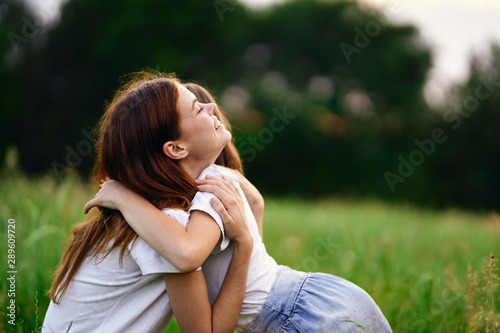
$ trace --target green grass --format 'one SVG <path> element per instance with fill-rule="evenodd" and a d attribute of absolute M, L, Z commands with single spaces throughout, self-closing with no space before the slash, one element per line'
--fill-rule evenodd
<path fill-rule="evenodd" d="M 294 199 L 267 199 L 264 227 L 264 240 L 268 251 L 278 262 L 296 269 L 331 273 L 350 280 L 365 289 L 378 303 L 395 332 L 498 332 L 500 299 L 493 260 L 489 260 L 490 251 L 500 256 L 500 219 L 497 214 L 472 214 L 457 210 L 441 212 L 419 209 L 411 206 L 393 205 L 375 201 L 344 201 L 332 198 L 311 202 Z M 2 261 L 0 277 L 0 331 L 13 332 L 37 332 L 41 326 L 49 301 L 46 292 L 50 286 L 53 273 L 61 256 L 72 225 L 84 218 L 82 211 L 84 203 L 93 196 L 90 186 L 74 176 L 58 184 L 53 175 L 28 179 L 21 174 L 6 168 L 0 172 L 0 257 Z M 10 217 L 16 220 L 16 326 L 9 325 L 6 315 L 8 298 L 7 273 L 7 224 Z M 173 323 L 165 332 L 179 332 L 178 327 Z"/>

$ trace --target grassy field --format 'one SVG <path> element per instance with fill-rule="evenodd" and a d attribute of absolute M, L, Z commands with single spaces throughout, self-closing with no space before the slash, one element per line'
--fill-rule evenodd
<path fill-rule="evenodd" d="M 441 212 L 424 210 L 409 206 L 391 205 L 374 201 L 355 202 L 332 199 L 310 202 L 294 199 L 281 199 L 267 198 L 264 231 L 264 241 L 270 254 L 280 263 L 300 270 L 325 272 L 343 277 L 359 285 L 372 295 L 390 322 L 394 332 L 500 332 L 500 303 L 498 273 L 495 269 L 495 259 L 490 259 L 490 252 L 500 256 L 500 219 L 497 213 L 475 214 L 452 210 Z M 0 173 L 0 257 L 2 261 L 0 277 L 0 332 L 38 332 L 49 302 L 46 292 L 51 284 L 52 276 L 62 253 L 72 225 L 83 220 L 82 206 L 93 194 L 89 186 L 74 176 L 59 184 L 52 175 L 29 179 L 18 173 L 4 168 Z M 7 278 L 9 270 L 16 270 L 15 298 L 16 304 L 16 326 L 8 324 L 9 286 Z M 15 268 L 8 268 L 8 220 L 15 225 Z M 165 332 L 180 332 L 174 322 Z"/>

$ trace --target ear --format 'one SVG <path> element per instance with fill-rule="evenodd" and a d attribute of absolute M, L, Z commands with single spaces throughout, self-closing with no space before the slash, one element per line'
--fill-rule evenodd
<path fill-rule="evenodd" d="M 172 159 L 177 160 L 183 159 L 187 157 L 188 155 L 188 150 L 182 145 L 177 141 L 167 141 L 163 146 L 163 152 L 164 154 Z"/>

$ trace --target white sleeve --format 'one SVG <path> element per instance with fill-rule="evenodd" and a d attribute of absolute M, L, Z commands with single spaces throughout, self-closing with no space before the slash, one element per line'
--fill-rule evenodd
<path fill-rule="evenodd" d="M 131 249 L 130 254 L 139 267 L 143 275 L 155 273 L 181 273 L 178 269 L 148 245 L 143 239 L 139 237 Z M 174 209 L 167 209 L 162 211 L 171 217 L 185 227 L 189 221 L 189 214 L 185 211 Z M 197 270 L 201 270 L 200 266 Z"/>
<path fill-rule="evenodd" d="M 221 237 L 212 252 L 212 254 L 217 253 L 227 248 L 230 240 L 226 236 L 224 230 L 224 226 L 222 220 L 220 216 L 215 209 L 211 206 L 210 202 L 211 198 L 216 196 L 212 193 L 206 192 L 197 192 L 191 203 L 191 207 L 189 208 L 189 212 L 196 210 L 202 211 L 210 215 L 215 221 L 219 227 L 221 231 Z"/>

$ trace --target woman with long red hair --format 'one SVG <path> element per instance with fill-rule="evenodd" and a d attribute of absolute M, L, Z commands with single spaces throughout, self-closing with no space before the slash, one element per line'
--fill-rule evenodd
<path fill-rule="evenodd" d="M 204 111 L 189 127 L 185 121 L 185 113 L 198 106 L 198 102 L 186 106 L 184 95 L 193 95 L 173 77 L 158 74 L 138 73 L 116 94 L 100 122 L 96 164 L 94 168 L 96 189 L 101 179 L 113 178 L 145 199 L 162 217 L 168 231 L 162 238 L 162 242 L 169 255 L 162 257 L 140 238 L 124 219 L 132 220 L 127 213 L 104 208 L 92 211 L 85 222 L 74 227 L 72 237 L 56 271 L 50 293 L 51 301 L 42 327 L 42 332 L 161 332 L 168 324 L 174 312 L 181 329 L 187 332 L 232 332 L 238 318 L 246 285 L 247 274 L 253 243 L 246 221 L 243 203 L 235 185 L 226 180 L 219 180 L 214 192 L 220 200 L 213 203 L 218 221 L 196 207 L 203 207 L 206 203 L 195 197 L 197 185 L 194 181 L 203 168 L 218 159 L 228 166 L 241 168 L 239 157 L 230 143 L 231 135 L 228 131 L 207 131 L 207 125 L 213 130 L 215 103 L 203 104 Z M 232 238 L 231 249 L 234 253 L 220 291 L 210 302 L 203 271 L 199 268 L 211 252 L 215 253 L 226 248 L 229 242 L 228 237 Z M 190 150 L 188 154 L 176 143 L 194 131 L 202 140 L 206 157 L 202 162 L 200 151 Z M 167 209 L 166 214 L 158 209 Z"/>
<path fill-rule="evenodd" d="M 189 91 L 179 88 L 179 109 L 181 134 L 178 139 L 164 143 L 164 154 L 178 162 L 182 169 L 192 175 L 199 189 L 189 208 L 203 211 L 220 224 L 224 223 L 208 203 L 221 204 L 213 197 L 223 189 L 227 190 L 235 185 L 243 200 L 246 218 L 253 240 L 252 254 L 248 269 L 245 294 L 236 327 L 239 332 L 353 332 L 363 330 L 374 332 L 391 332 L 389 324 L 372 298 L 363 290 L 349 281 L 329 274 L 299 272 L 277 264 L 267 253 L 259 231 L 259 221 L 262 216 L 259 208 L 250 204 L 245 196 L 249 195 L 252 201 L 259 196 L 244 179 L 226 168 L 212 164 L 217 158 L 214 150 L 225 131 L 224 127 L 213 114 L 214 110 Z M 85 211 L 94 206 L 102 206 L 121 211 L 126 220 L 148 244 L 166 258 L 172 255 L 172 251 L 165 239 L 170 232 L 169 224 L 165 223 L 166 217 L 145 198 L 114 179 L 105 182 L 96 197 L 87 203 Z M 210 255 L 202 266 L 211 302 L 215 299 L 229 275 L 229 263 L 234 254 L 232 245 L 224 246 L 225 241 L 223 236 L 217 253 Z M 190 218 L 188 213 L 173 208 L 167 213 L 180 221 Z M 204 206 L 198 203 L 204 201 Z"/>

